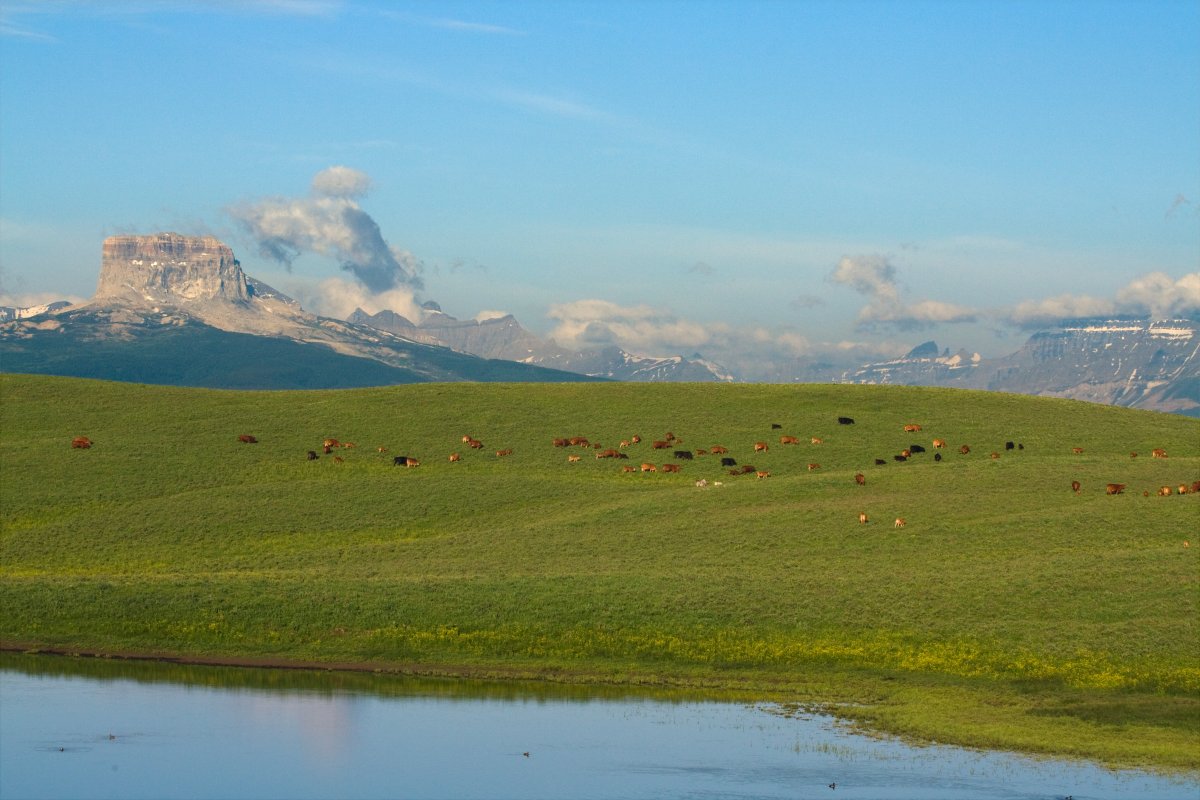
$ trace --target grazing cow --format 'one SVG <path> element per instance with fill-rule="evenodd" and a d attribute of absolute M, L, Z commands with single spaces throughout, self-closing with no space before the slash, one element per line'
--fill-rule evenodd
<path fill-rule="evenodd" d="M 771 425 L 771 429 L 774 430 L 781 429 L 782 425 L 778 423 L 772 423 Z"/>
<path fill-rule="evenodd" d="M 932 440 L 932 446 L 936 449 L 941 449 L 946 447 L 946 442 L 942 439 L 936 438 Z"/>
<path fill-rule="evenodd" d="M 702 456 L 707 455 L 708 451 L 703 448 L 697 448 L 694 455 Z"/>
<path fill-rule="evenodd" d="M 1158 491 L 1158 496 L 1171 496 L 1173 493 L 1172 487 L 1168 486 L 1162 486 Z"/>
<path fill-rule="evenodd" d="M 578 462 L 582 459 L 580 455 L 568 455 L 568 463 L 574 463 Z"/>
<path fill-rule="evenodd" d="M 807 463 L 807 470 L 812 471 L 819 469 L 821 465 L 818 463 Z"/>
<path fill-rule="evenodd" d="M 657 470 L 656 466 L 651 463 L 643 463 L 640 467 L 642 473 L 651 472 L 656 472 Z"/>
<path fill-rule="evenodd" d="M 1011 450 L 1015 449 L 1015 445 L 1013 441 L 1006 441 L 1005 446 L 1005 450 Z"/>
<path fill-rule="evenodd" d="M 672 432 L 668 431 L 664 437 L 668 442 L 675 441 L 676 439 L 675 435 Z"/>
<path fill-rule="evenodd" d="M 393 466 L 416 467 L 421 463 L 415 458 L 401 455 L 403 456 L 397 456 L 393 458 Z"/>
<path fill-rule="evenodd" d="M 741 466 L 741 474 L 748 474 L 752 473 L 757 472 L 757 468 L 755 466 L 746 464 Z"/>
<path fill-rule="evenodd" d="M 576 436 L 568 438 L 568 444 L 572 446 L 582 446 L 586 447 L 589 443 L 587 438 L 582 436 Z"/>
<path fill-rule="evenodd" d="M 1179 484 L 1177 488 L 1177 494 L 1183 495 L 1189 493 L 1187 484 Z"/>
<path fill-rule="evenodd" d="M 906 462 L 908 457 L 902 454 L 893 455 L 893 459 L 898 462 Z"/>
<path fill-rule="evenodd" d="M 1111 495 L 1117 495 L 1122 493 L 1127 486 L 1124 484 L 1120 484 L 1110 483 L 1106 485 L 1106 494 Z"/>
<path fill-rule="evenodd" d="M 691 451 L 683 450 L 676 450 L 672 453 L 674 457 L 681 460 L 693 460 L 693 455 Z"/>
<path fill-rule="evenodd" d="M 737 463 L 735 459 L 731 457 L 722 457 L 721 460 L 721 467 L 729 467 L 736 466 Z"/>
<path fill-rule="evenodd" d="M 72 439 L 71 447 L 74 449 L 87 449 L 91 447 L 93 443 L 87 436 L 77 436 Z"/>
<path fill-rule="evenodd" d="M 1191 493 L 1200 493 L 1200 480 L 1199 480 L 1192 483 L 1189 488 Z"/>
<path fill-rule="evenodd" d="M 386 453 L 387 451 L 387 447 L 383 446 L 379 446 L 378 448 L 377 446 L 377 453 L 382 454 Z"/>
<path fill-rule="evenodd" d="M 559 448 L 567 447 L 569 443 L 567 439 L 563 438 L 553 438 L 552 443 L 554 447 Z"/>
<path fill-rule="evenodd" d="M 679 473 L 681 470 L 681 466 L 677 464 L 668 463 L 661 466 L 661 471 L 665 473 Z"/>
<path fill-rule="evenodd" d="M 713 454 L 725 454 L 729 452 L 727 448 L 720 445 L 716 445 L 709 448 L 709 452 Z"/>
<path fill-rule="evenodd" d="M 619 444 L 619 448 L 623 449 L 629 447 L 630 445 L 630 441 L 628 440 L 622 440 Z"/>
<path fill-rule="evenodd" d="M 1072 453 L 1075 454 L 1082 454 L 1083 452 L 1083 448 L 1079 447 L 1072 447 Z"/>
<path fill-rule="evenodd" d="M 970 446 L 965 444 L 959 448 L 959 452 L 964 455 L 969 454 L 970 452 Z"/>
<path fill-rule="evenodd" d="M 1160 448 L 1156 448 L 1152 450 L 1152 458 L 1158 458 L 1165 459 L 1168 457 L 1165 449 Z"/>
<path fill-rule="evenodd" d="M 1081 490 L 1081 483 L 1077 480 L 1073 480 L 1071 483 L 1071 487 L 1074 493 L 1079 494 Z"/>
<path fill-rule="evenodd" d="M 670 442 L 665 440 L 657 440 L 652 443 L 652 449 L 668 449 L 670 446 Z"/>
<path fill-rule="evenodd" d="M 767 443 L 763 442 L 756 442 L 754 445 L 754 452 L 765 452 L 769 450 Z"/>
<path fill-rule="evenodd" d="M 702 478 L 695 482 L 695 486 L 699 488 L 704 488 L 708 486 L 708 481 Z"/>
<path fill-rule="evenodd" d="M 814 445 L 818 445 L 823 444 L 823 439 L 818 437 L 810 437 L 810 443 Z"/>
<path fill-rule="evenodd" d="M 242 434 L 237 437 L 239 442 L 248 444 L 252 443 L 256 443 L 259 441 L 252 435 L 246 434 Z"/>
<path fill-rule="evenodd" d="M 609 448 L 595 453 L 596 459 L 611 458 L 618 458 L 621 454 L 617 449 Z"/>
<path fill-rule="evenodd" d="M 923 453 L 927 450 L 922 446 L 918 444 L 913 444 L 907 449 L 912 453 Z"/>
<path fill-rule="evenodd" d="M 617 458 L 622 459 L 627 459 L 629 458 L 628 454 L 624 453 L 618 453 L 618 454 Z"/>
<path fill-rule="evenodd" d="M 640 443 L 641 439 L 640 435 L 633 435 L 630 440 L 632 444 Z"/>
<path fill-rule="evenodd" d="M 623 474 L 628 473 L 636 473 L 636 468 L 631 465 L 624 465 L 621 471 Z"/>
<path fill-rule="evenodd" d="M 512 454 L 513 450 L 510 448 L 504 449 L 496 451 L 497 457 L 504 457 Z"/>
<path fill-rule="evenodd" d="M 455 452 L 450 454 L 448 458 L 449 462 L 461 462 L 461 457 L 459 453 Z"/>
<path fill-rule="evenodd" d="M 1135 452 L 1131 451 L 1129 455 L 1131 459 L 1135 458 L 1139 455 Z"/>
<path fill-rule="evenodd" d="M 483 443 L 479 440 L 471 438 L 467 441 L 469 448 L 476 449 L 483 449 Z"/>
<path fill-rule="evenodd" d="M 1000 454 L 998 452 L 992 451 L 994 452 L 990 453 L 990 458 L 994 460 L 998 460 L 1000 458 Z"/>
<path fill-rule="evenodd" d="M 866 513 L 860 513 L 858 517 L 860 524 L 867 524 L 869 520 Z"/>
<path fill-rule="evenodd" d="M 795 444 L 799 444 L 799 437 L 785 435 L 781 436 L 779 440 L 781 445 Z M 813 443 L 816 443 L 815 439 Z"/>
<path fill-rule="evenodd" d="M 1017 445 L 1017 449 L 1021 451 L 1025 450 L 1023 443 L 1018 443 Z"/>
<path fill-rule="evenodd" d="M 357 447 L 356 443 L 352 442 L 344 442 L 341 446 L 346 449 L 352 449 Z"/>
<path fill-rule="evenodd" d="M 875 459 L 874 460 L 874 464 L 878 466 L 886 465 L 886 461 L 882 459 L 877 458 Z"/>
<path fill-rule="evenodd" d="M 900 528 L 905 527 L 906 523 L 905 519 L 897 517 L 894 522 L 894 528 Z"/>
<path fill-rule="evenodd" d="M 861 485 L 865 485 L 865 475 L 861 473 L 856 473 L 854 477 L 856 484 Z"/>
<path fill-rule="evenodd" d="M 730 469 L 728 472 L 729 475 L 734 476 L 738 476 L 742 474 L 741 470 L 737 469 Z"/>
<path fill-rule="evenodd" d="M 768 471 L 756 471 L 756 477 L 759 479 L 770 477 L 771 473 Z"/>
<path fill-rule="evenodd" d="M 907 424 L 902 428 L 906 432 L 918 432 L 922 430 L 922 427 L 918 424 Z"/>
<path fill-rule="evenodd" d="M 323 452 L 325 455 L 329 455 L 332 451 L 332 447 L 328 445 L 324 445 L 323 448 Z"/>
<path fill-rule="evenodd" d="M 935 462 L 941 462 L 942 460 L 942 453 L 938 452 L 934 454 L 934 458 Z"/>
<path fill-rule="evenodd" d="M 308 461 L 317 460 L 319 457 L 315 451 L 309 450 L 311 451 L 307 451 L 306 457 Z"/>
<path fill-rule="evenodd" d="M 333 459 L 334 463 L 335 463 L 339 464 L 344 463 L 344 459 L 340 456 L 334 456 Z"/>
<path fill-rule="evenodd" d="M 335 438 L 327 438 L 323 440 L 323 447 L 328 448 L 336 447 L 340 446 L 339 441 Z"/>
<path fill-rule="evenodd" d="M 842 425 L 850 425 L 855 424 L 854 419 L 847 417 L 838 417 L 838 423 Z"/>
<path fill-rule="evenodd" d="M 903 449 L 899 454 L 906 459 L 912 456 L 912 452 L 908 449 Z"/>

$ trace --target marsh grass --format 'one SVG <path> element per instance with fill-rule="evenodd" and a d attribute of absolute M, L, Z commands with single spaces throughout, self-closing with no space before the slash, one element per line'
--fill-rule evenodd
<path fill-rule="evenodd" d="M 435 384 L 347 391 L 229 392 L 0 375 L 1 636 L 5 642 L 57 649 L 353 663 L 434 673 L 452 666 L 492 674 L 733 687 L 815 703 L 847 703 L 839 713 L 888 730 L 925 738 L 1190 769 L 1200 768 L 1200 659 L 1197 652 L 1200 495 L 1156 497 L 1157 487 L 1200 480 L 1200 423 L 1182 417 L 1022 396 L 907 387 L 716 385 Z M 620 474 L 620 465 L 674 460 L 649 444 L 670 430 L 684 441 L 672 450 L 722 445 L 773 477 L 728 476 L 713 456 L 698 456 L 678 474 Z M 637 433 L 645 440 L 620 462 L 551 446 L 553 437 L 583 435 L 611 447 Z M 359 445 L 313 461 L 304 457 L 328 436 Z M 903 465 L 890 457 L 912 443 L 929 449 Z M 394 454 L 422 459 L 416 470 L 394 467 Z M 941 464 L 933 461 L 933 436 L 949 443 Z M 90 451 L 69 448 L 76 434 L 96 442 Z M 1104 495 L 1109 481 L 1129 485 L 1124 495 Z M 468 433 L 486 444 L 477 452 L 460 442 Z M 779 446 L 779 434 L 799 435 L 801 445 Z M 238 444 L 239 433 L 255 434 L 257 445 Z M 768 453 L 752 453 L 754 441 L 770 442 Z"/>

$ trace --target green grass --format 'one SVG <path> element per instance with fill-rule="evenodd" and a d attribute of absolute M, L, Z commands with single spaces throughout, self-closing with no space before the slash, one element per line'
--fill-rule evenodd
<path fill-rule="evenodd" d="M 310 661 L 412 671 L 709 687 L 827 708 L 872 727 L 923 739 L 1087 757 L 1115 765 L 1200 770 L 1200 535 L 1200 495 L 1156 497 L 1158 487 L 1200 480 L 1200 423 L 1183 417 L 1026 396 L 905 387 L 659 384 L 429 384 L 345 391 L 231 392 L 0 375 L 0 639 L 11 645 L 71 651 Z M 771 472 L 771 478 L 731 477 L 708 455 L 684 463 L 682 474 L 620 474 L 620 465 L 668 461 L 649 444 L 670 430 L 683 440 L 678 450 L 725 444 L 737 460 Z M 551 438 L 583 434 L 610 447 L 636 433 L 645 439 L 621 462 L 552 447 Z M 312 462 L 304 459 L 327 435 L 359 444 Z M 890 457 L 913 442 L 930 448 L 903 465 Z M 422 459 L 416 470 L 391 466 L 397 453 Z M 951 444 L 941 464 L 933 462 L 933 436 Z M 90 451 L 69 448 L 76 434 L 96 442 Z M 484 440 L 483 451 L 464 448 L 464 433 Z M 1109 482 L 1128 484 L 1124 495 L 1106 496 Z M 800 436 L 799 446 L 779 446 L 779 434 Z M 258 436 L 256 446 L 237 443 L 240 432 Z M 755 440 L 772 444 L 768 453 L 753 454 Z M 699 477 L 725 485 L 696 488 Z"/>

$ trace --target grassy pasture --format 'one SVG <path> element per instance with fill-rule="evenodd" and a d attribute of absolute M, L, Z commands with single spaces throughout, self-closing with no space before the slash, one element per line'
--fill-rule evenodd
<path fill-rule="evenodd" d="M 1114 764 L 1200 770 L 1200 495 L 1155 497 L 1157 488 L 1200 480 L 1200 423 L 1188 418 L 1051 399 L 914 387 L 632 384 L 427 384 L 346 391 L 228 392 L 4 374 L 0 382 L 0 639 L 8 645 L 69 651 L 365 665 L 369 668 L 735 689 L 804 706 L 820 704 L 875 728 L 938 741 L 1085 756 Z M 620 474 L 621 465 L 676 460 L 649 445 L 669 430 L 690 450 L 719 444 L 772 477 L 728 476 L 713 456 L 698 456 L 677 474 Z M 628 461 L 596 460 L 588 450 L 553 448 L 551 438 L 581 435 L 613 447 L 637 433 Z M 304 455 L 330 436 L 359 445 L 310 462 Z M 929 449 L 903 465 L 891 457 L 912 443 Z M 415 470 L 392 466 L 394 454 L 420 458 Z M 940 464 L 933 461 L 934 436 L 950 444 Z M 77 434 L 96 442 L 89 451 L 69 448 Z M 478 452 L 460 442 L 466 433 L 485 442 Z M 1123 495 L 1105 495 L 1109 482 L 1128 484 Z M 781 446 L 779 435 L 798 435 L 801 445 Z"/>

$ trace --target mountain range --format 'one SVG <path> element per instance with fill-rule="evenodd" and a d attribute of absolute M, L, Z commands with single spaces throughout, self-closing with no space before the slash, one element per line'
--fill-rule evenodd
<path fill-rule="evenodd" d="M 656 357 L 630 353 L 614 345 L 574 351 L 524 329 L 511 314 L 483 320 L 460 320 L 442 312 L 436 303 L 426 302 L 419 323 L 387 309 L 370 315 L 359 308 L 344 321 L 309 313 L 292 299 L 244 273 L 229 247 L 214 238 L 162 233 L 146 236 L 114 236 L 104 241 L 100 278 L 95 296 L 84 304 L 56 303 L 25 309 L 0 307 L 0 370 L 70 375 L 165 384 L 237 388 L 328 388 L 433 381 L 572 381 L 605 379 L 627 381 L 740 381 L 738 365 L 720 365 L 698 354 Z M 1015 353 L 998 359 L 940 349 L 933 341 L 919 345 L 902 358 L 857 366 L 800 360 L 780 366 L 773 382 L 839 382 L 945 386 L 1063 397 L 1200 416 L 1200 320 L 1084 319 L 1035 334 Z"/>

